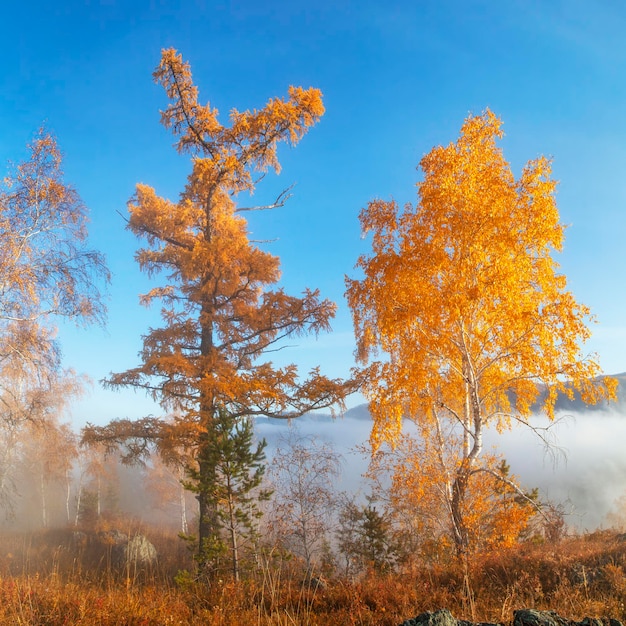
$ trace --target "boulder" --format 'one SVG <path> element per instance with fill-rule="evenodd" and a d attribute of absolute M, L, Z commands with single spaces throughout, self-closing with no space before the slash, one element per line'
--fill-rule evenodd
<path fill-rule="evenodd" d="M 523 609 L 521 610 L 514 611 L 514 617 L 513 626 L 569 626 L 570 622 L 552 611 L 539 611 L 531 609 Z"/>
<path fill-rule="evenodd" d="M 155 547 L 144 535 L 136 534 L 130 538 L 126 534 L 116 530 L 109 530 L 109 531 L 98 533 L 98 541 L 103 545 L 109 547 L 111 556 L 111 563 L 117 567 L 125 567 L 130 565 L 134 568 L 150 566 L 156 563 L 157 559 L 157 552 Z"/>
<path fill-rule="evenodd" d="M 578 622 L 561 617 L 555 611 L 539 611 L 531 609 L 514 610 L 513 626 L 623 626 L 619 620 L 611 618 L 597 618 L 585 617 L 582 621 Z M 503 626 L 499 624 L 475 623 L 464 620 L 457 620 L 446 608 L 435 612 L 425 612 L 411 619 L 406 620 L 399 626 Z"/>
<path fill-rule="evenodd" d="M 144 535 L 136 534 L 128 542 L 124 547 L 123 555 L 125 563 L 129 563 L 133 565 L 147 566 L 155 564 L 157 559 L 157 552 L 154 546 Z"/>
<path fill-rule="evenodd" d="M 530 609 L 514 610 L 514 617 L 513 626 L 622 626 L 622 623 L 616 619 L 603 617 L 599 618 L 585 617 L 582 621 L 578 622 L 561 617 L 555 611 L 539 611 Z"/>
<path fill-rule="evenodd" d="M 134 568 L 150 566 L 155 564 L 157 560 L 157 553 L 156 549 L 144 535 L 135 535 L 125 541 L 114 545 L 111 554 L 113 562 L 119 567 L 123 567 L 130 566 Z"/>
<path fill-rule="evenodd" d="M 458 620 L 446 609 L 442 609 L 434 612 L 426 612 L 419 615 L 414 618 L 404 621 L 400 626 L 473 626 L 473 623 L 465 620 Z M 496 624 L 478 623 L 477 626 L 500 626 Z"/>

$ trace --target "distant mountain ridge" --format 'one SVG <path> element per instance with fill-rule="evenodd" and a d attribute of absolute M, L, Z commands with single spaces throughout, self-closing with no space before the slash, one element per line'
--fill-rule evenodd
<path fill-rule="evenodd" d="M 579 393 L 575 391 L 572 400 L 563 394 L 559 394 L 555 406 L 556 412 L 577 412 L 575 413 L 594 411 L 610 411 L 626 414 L 626 371 L 618 374 L 608 375 L 598 377 L 598 381 L 607 378 L 615 378 L 618 382 L 617 393 L 617 397 L 616 401 L 612 402 L 603 401 L 596 404 L 586 404 L 581 398 Z"/>

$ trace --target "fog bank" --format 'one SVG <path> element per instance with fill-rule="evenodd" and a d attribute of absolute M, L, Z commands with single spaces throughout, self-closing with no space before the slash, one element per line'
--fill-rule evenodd
<path fill-rule="evenodd" d="M 580 531 L 591 530 L 607 525 L 606 516 L 614 506 L 617 499 L 626 492 L 626 455 L 623 450 L 626 439 L 626 416 L 619 411 L 593 410 L 578 412 L 559 412 L 554 424 L 541 417 L 534 417 L 531 424 L 545 435 L 552 444 L 549 449 L 537 434 L 529 428 L 519 425 L 500 435 L 493 430 L 487 432 L 485 438 L 485 451 L 497 450 L 508 462 L 512 471 L 526 489 L 539 488 L 542 499 L 563 504 L 569 525 Z M 269 460 L 281 438 L 289 428 L 296 428 L 303 436 L 312 436 L 333 446 L 344 459 L 343 479 L 337 488 L 346 490 L 367 489 L 362 479 L 368 464 L 368 457 L 359 448 L 366 446 L 371 428 L 371 421 L 365 404 L 346 412 L 344 417 L 334 419 L 327 415 L 311 415 L 300 418 L 289 423 L 283 420 L 258 419 L 256 431 L 259 437 L 265 437 L 268 443 L 267 452 Z"/>

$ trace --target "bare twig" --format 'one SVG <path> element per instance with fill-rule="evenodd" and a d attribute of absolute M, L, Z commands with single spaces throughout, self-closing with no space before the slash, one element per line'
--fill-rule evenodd
<path fill-rule="evenodd" d="M 235 212 L 259 211 L 264 210 L 268 210 L 283 207 L 288 200 L 292 197 L 291 191 L 295 185 L 294 183 L 279 194 L 274 203 L 267 205 L 248 207 L 238 207 Z"/>

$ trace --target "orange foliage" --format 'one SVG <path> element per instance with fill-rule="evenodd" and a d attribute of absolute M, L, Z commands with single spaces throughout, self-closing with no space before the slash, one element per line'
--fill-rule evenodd
<path fill-rule="evenodd" d="M 143 387 L 167 408 L 184 410 L 183 422 L 201 422 L 207 417 L 192 413 L 201 397 L 206 406 L 224 405 L 237 414 L 299 414 L 316 406 L 326 406 L 342 398 L 344 386 L 313 371 L 308 381 L 300 384 L 295 366 L 276 368 L 269 361 L 257 362 L 265 351 L 290 334 L 327 331 L 336 306 L 327 300 L 319 300 L 317 291 L 306 291 L 303 297 L 290 297 L 281 290 L 268 289 L 280 278 L 279 259 L 253 245 L 248 238 L 247 225 L 232 197 L 238 193 L 255 189 L 254 172 L 279 168 L 275 150 L 279 141 L 297 142 L 324 112 L 319 89 L 290 88 L 288 101 L 272 100 L 261 111 L 231 112 L 231 127 L 220 125 L 215 109 L 198 103 L 189 67 L 174 50 L 165 50 L 154 77 L 165 89 L 172 102 L 162 114 L 162 122 L 178 136 L 177 150 L 193 154 L 193 168 L 180 199 L 175 203 L 158 196 L 153 188 L 140 183 L 130 204 L 129 229 L 149 244 L 136 253 L 141 268 L 151 275 L 166 271 L 168 285 L 156 287 L 141 297 L 145 305 L 160 299 L 165 326 L 151 331 L 145 338 L 140 367 L 111 377 L 109 385 Z"/>
<path fill-rule="evenodd" d="M 21 454 L 27 466 L 32 466 L 36 451 L 46 465 L 55 453 L 54 446 L 42 453 L 41 446 L 29 449 L 23 442 L 33 442 L 33 434 L 47 428 L 46 435 L 60 434 L 57 419 L 67 402 L 81 391 L 82 381 L 72 370 L 63 370 L 54 321 L 60 317 L 84 324 L 103 321 L 105 310 L 98 287 L 99 279 L 107 281 L 109 276 L 102 255 L 87 248 L 87 211 L 76 190 L 64 182 L 61 153 L 53 136 L 42 128 L 29 146 L 29 158 L 14 168 L 0 183 L 0 507 L 11 511 L 18 460 Z M 52 436 L 41 440 L 52 443 Z"/>
<path fill-rule="evenodd" d="M 389 486 L 381 491 L 386 497 L 407 555 L 414 559 L 436 562 L 450 558 L 454 552 L 454 519 L 451 508 L 455 475 L 462 461 L 459 457 L 460 444 L 452 435 L 441 447 L 428 439 L 427 429 L 423 429 L 419 438 L 405 433 L 399 439 L 395 448 L 381 447 L 374 456 L 368 475 L 386 485 L 389 480 Z M 533 504 L 533 495 L 529 494 L 527 499 L 515 489 L 516 478 L 508 475 L 508 467 L 495 455 L 483 455 L 482 469 L 471 474 L 461 511 L 471 551 L 479 551 L 511 546 L 522 538 L 529 529 L 529 523 L 537 512 Z"/>
<path fill-rule="evenodd" d="M 601 372 L 596 357 L 582 358 L 581 345 L 588 337 L 589 308 L 576 302 L 552 255 L 562 248 L 564 226 L 559 221 L 550 162 L 542 157 L 528 162 L 516 180 L 495 141 L 502 136 L 500 120 L 488 110 L 481 115 L 467 117 L 457 142 L 433 148 L 419 163 L 425 178 L 418 185 L 418 204 L 401 210 L 394 201 L 373 200 L 361 213 L 362 233 L 371 233 L 373 254 L 360 256 L 357 265 L 364 273 L 363 279 L 347 279 L 347 297 L 353 313 L 360 362 L 374 422 L 371 440 L 374 450 L 384 442 L 396 443 L 406 416 L 432 429 L 435 442 L 444 438 L 450 423 L 462 442 L 449 493 L 457 547 L 466 546 L 469 537 L 462 510 L 471 475 L 479 466 L 484 428 L 491 424 L 502 430 L 515 421 L 527 422 L 542 383 L 547 391 L 542 409 L 552 418 L 557 394 L 580 392 L 586 403 L 615 397 L 616 380 L 593 380 Z"/>
<path fill-rule="evenodd" d="M 81 323 L 102 322 L 105 311 L 97 284 L 100 279 L 108 280 L 109 276 L 102 255 L 87 248 L 87 211 L 77 192 L 63 180 L 61 153 L 53 136 L 42 128 L 29 146 L 29 158 L 3 179 L 0 189 L 0 340 L 1 381 L 19 380 L 21 388 L 33 381 L 36 386 L 45 387 L 45 376 L 59 368 L 60 358 L 55 338 L 54 319 L 61 317 Z M 6 392 L 10 404 L 15 394 L 12 390 Z"/>
<path fill-rule="evenodd" d="M 5 178 L 0 189 L 0 234 L 2 238 L 0 253 L 0 320 L 3 325 L 19 322 L 23 326 L 44 321 L 51 316 L 63 316 L 80 322 L 101 321 L 105 312 L 96 283 L 100 277 L 109 279 L 102 255 L 85 247 L 87 236 L 87 211 L 77 192 L 63 181 L 61 153 L 53 136 L 42 128 L 29 147 L 30 157 Z"/>
<path fill-rule="evenodd" d="M 139 367 L 111 376 L 107 384 L 113 387 L 128 386 L 143 389 L 175 416 L 168 422 L 146 419 L 137 424 L 113 423 L 109 429 L 89 429 L 86 437 L 108 442 L 134 438 L 135 452 L 147 450 L 137 440 L 150 439 L 169 455 L 178 446 L 190 454 L 204 480 L 210 480 L 210 468 L 202 468 L 200 449 L 206 441 L 220 409 L 236 417 L 259 415 L 290 417 L 340 402 L 351 387 L 342 381 L 329 379 L 314 369 L 302 380 L 295 365 L 276 367 L 266 355 L 290 336 L 327 331 L 336 308 L 332 302 L 320 299 L 317 291 L 306 290 L 301 297 L 292 297 L 273 285 L 280 279 L 279 259 L 251 243 L 242 212 L 253 209 L 237 206 L 235 199 L 241 191 L 250 193 L 267 169 L 280 169 L 276 154 L 278 142 L 296 144 L 324 112 L 320 90 L 290 87 L 288 99 L 272 99 L 260 110 L 230 113 L 230 126 L 219 123 L 216 109 L 198 103 L 198 91 L 192 80 L 190 68 L 174 50 L 165 50 L 153 77 L 166 91 L 171 103 L 162 114 L 162 123 L 176 135 L 178 152 L 192 154 L 192 168 L 185 188 L 176 203 L 160 197 L 151 186 L 139 184 L 129 206 L 129 229 L 148 244 L 135 255 L 142 270 L 150 275 L 163 274 L 166 280 L 141 297 L 144 304 L 161 301 L 163 328 L 151 329 L 144 338 Z M 201 540 L 208 512 L 201 510 Z M 273 206 L 280 206 L 286 199 L 283 193 Z"/>

